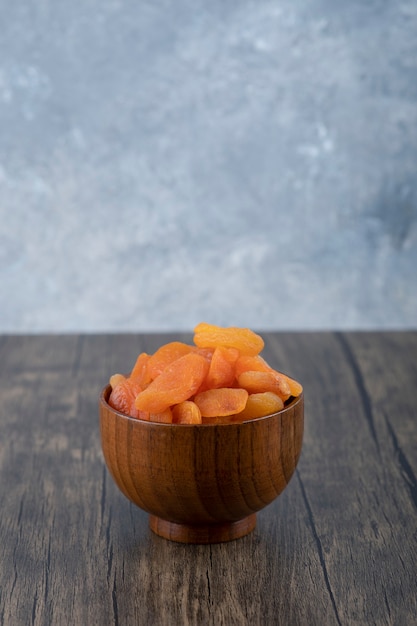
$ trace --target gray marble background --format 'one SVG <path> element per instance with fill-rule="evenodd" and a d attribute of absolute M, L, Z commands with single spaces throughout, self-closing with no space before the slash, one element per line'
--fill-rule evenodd
<path fill-rule="evenodd" d="M 188 330 L 201 320 L 228 325 L 246 325 L 257 329 L 416 328 L 417 320 L 417 2 L 301 0 L 143 1 L 99 0 L 0 0 L 0 332 Z"/>

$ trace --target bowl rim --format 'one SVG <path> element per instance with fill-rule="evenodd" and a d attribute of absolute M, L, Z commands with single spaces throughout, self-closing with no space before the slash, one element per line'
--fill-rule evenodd
<path fill-rule="evenodd" d="M 222 422 L 194 424 L 189 424 L 167 423 L 139 419 L 125 414 L 109 405 L 106 398 L 110 395 L 111 386 L 108 382 L 102 389 L 99 396 L 99 404 L 118 416 L 134 424 L 141 424 L 150 427 L 159 427 L 172 429 L 181 428 L 179 429 L 190 428 L 197 429 L 219 427 L 235 427 L 244 424 L 251 424 L 261 422 L 271 418 L 285 413 L 290 409 L 294 408 L 304 400 L 304 391 L 298 396 L 292 398 L 292 400 L 279 411 L 255 418 L 248 419 L 237 422 Z"/>

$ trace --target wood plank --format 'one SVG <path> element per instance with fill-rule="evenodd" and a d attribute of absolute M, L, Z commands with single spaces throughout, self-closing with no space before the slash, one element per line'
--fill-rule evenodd
<path fill-rule="evenodd" d="M 397 455 L 397 461 L 404 464 L 403 471 L 408 472 L 417 466 L 417 440 L 416 433 L 417 405 L 417 332 L 387 332 L 382 334 L 370 333 L 357 333 L 349 337 L 347 348 L 351 353 L 363 375 L 364 393 L 372 399 L 372 419 L 377 422 L 378 432 L 383 439 L 391 439 Z M 410 482 L 415 485 L 414 479 Z"/>
<path fill-rule="evenodd" d="M 138 348 L 132 338 L 87 337 L 75 340 L 70 351 L 66 339 L 61 346 L 68 358 L 67 369 L 57 366 L 62 361 L 62 353 L 53 354 L 47 347 L 50 340 L 28 338 L 28 344 L 19 339 L 19 350 L 10 352 L 14 366 L 19 405 L 15 406 L 6 399 L 9 433 L 14 432 L 15 443 L 5 456 L 4 465 L 16 468 L 16 459 L 12 456 L 19 453 L 20 479 L 16 485 L 10 475 L 8 532 L 1 535 L 6 549 L 3 562 L 12 562 L 16 575 L 3 586 L 5 596 L 10 598 L 3 611 L 5 621 L 12 618 L 23 624 L 30 615 L 35 623 L 64 623 L 66 615 L 72 614 L 75 623 L 108 623 L 108 615 L 112 615 L 114 623 L 127 621 L 133 616 L 160 623 L 242 623 L 242 616 L 246 614 L 252 623 L 261 623 L 263 614 L 286 615 L 294 605 L 292 593 L 278 593 L 282 578 L 290 580 L 299 567 L 294 567 L 293 516 L 291 498 L 283 499 L 278 506 L 283 544 L 268 541 L 268 528 L 261 530 L 268 514 L 263 515 L 254 534 L 240 542 L 224 546 L 183 546 L 167 542 L 149 533 L 147 515 L 130 505 L 114 486 L 103 465 L 97 435 L 95 388 L 99 388 L 107 374 L 123 366 L 126 358 L 131 361 Z M 22 416 L 34 408 L 37 404 L 37 416 L 22 430 Z M 279 571 L 273 561 L 263 565 L 280 546 Z M 26 393 L 22 381 L 26 383 L 29 370 L 34 372 L 30 393 Z M 32 355 L 37 367 L 31 366 L 31 360 L 17 358 L 19 351 Z M 156 338 L 147 338 L 149 347 L 160 345 Z M 318 567 L 314 554 L 309 557 L 310 568 Z M 303 612 L 311 615 L 312 610 L 304 605 Z M 19 529 L 12 525 L 17 514 Z M 19 431 L 13 431 L 12 425 L 19 425 Z M 276 512 L 272 516 L 274 529 Z"/>
<path fill-rule="evenodd" d="M 306 430 L 302 463 L 299 473 L 305 495 L 306 505 L 311 510 L 311 521 L 316 530 L 318 545 L 327 574 L 328 585 L 341 623 L 355 624 L 372 623 L 384 624 L 413 622 L 417 616 L 415 591 L 416 563 L 415 539 L 416 519 L 412 504 L 404 499 L 404 480 L 400 474 L 391 440 L 381 432 L 380 423 L 369 417 L 376 412 L 371 394 L 363 395 L 363 374 L 355 357 L 349 358 L 346 346 L 355 335 L 312 334 L 310 341 L 302 341 L 304 375 L 300 371 L 300 379 L 306 382 Z M 374 373 L 382 386 L 389 384 L 389 370 L 381 371 Z M 394 355 L 399 363 L 405 343 L 399 342 Z M 301 341 L 301 336 L 283 338 L 284 346 L 291 341 Z M 416 400 L 415 385 L 407 400 L 410 404 Z M 398 399 L 403 390 L 398 385 L 391 390 Z M 368 365 L 370 369 L 380 361 L 373 355 Z M 315 380 L 308 379 L 316 371 Z"/>
<path fill-rule="evenodd" d="M 416 469 L 415 372 L 417 335 L 309 333 L 267 334 L 265 355 L 275 366 L 302 380 L 306 397 L 306 427 L 303 451 L 298 469 L 285 493 L 258 515 L 258 526 L 252 534 L 233 543 L 208 546 L 187 546 L 166 541 L 150 533 L 147 514 L 132 506 L 115 486 L 103 463 L 98 430 L 97 395 L 111 373 L 129 368 L 140 350 L 152 351 L 166 341 L 180 338 L 172 333 L 160 335 L 116 335 L 5 337 L 0 346 L 0 623 L 9 624 L 201 624 L 409 624 L 416 622 L 416 510 L 412 495 Z M 393 364 L 395 382 L 385 366 L 387 356 Z M 191 334 L 181 334 L 181 340 L 191 341 Z"/>

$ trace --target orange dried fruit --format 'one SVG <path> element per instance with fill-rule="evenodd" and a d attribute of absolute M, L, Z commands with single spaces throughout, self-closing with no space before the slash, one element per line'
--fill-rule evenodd
<path fill-rule="evenodd" d="M 188 399 L 196 393 L 208 372 L 209 364 L 206 359 L 202 356 L 193 352 L 190 352 L 171 363 L 137 396 L 135 404 L 136 408 L 151 413 L 160 413 L 164 411 L 169 407 Z"/>
<path fill-rule="evenodd" d="M 268 391 L 272 391 L 281 397 L 285 401 L 290 397 L 291 393 L 290 387 L 284 376 L 277 372 L 273 371 L 244 371 L 238 378 L 238 382 L 240 387 L 247 390 L 250 394 L 255 393 L 260 393 Z"/>
<path fill-rule="evenodd" d="M 166 367 L 181 357 L 193 351 L 193 346 L 181 342 L 175 341 L 163 345 L 150 357 L 147 368 L 151 379 L 154 379 L 161 374 Z"/>
<path fill-rule="evenodd" d="M 200 410 L 194 401 L 187 400 L 176 405 L 172 409 L 173 423 L 186 424 L 197 424 L 202 423 L 202 418 Z"/>
<path fill-rule="evenodd" d="M 199 391 L 223 387 L 231 387 L 235 380 L 235 364 L 239 356 L 239 351 L 234 348 L 227 348 L 219 346 L 215 348 L 211 358 L 209 370 L 207 375 Z"/>
<path fill-rule="evenodd" d="M 284 402 L 301 394 L 303 389 L 299 382 L 274 369 L 259 355 L 264 346 L 263 338 L 247 328 L 229 327 L 225 328 L 211 324 L 201 323 L 194 328 L 194 345 L 173 341 L 161 346 L 154 354 L 140 353 L 129 376 L 114 374 L 110 379 L 111 392 L 109 402 L 114 408 L 128 415 L 142 419 L 170 423 L 227 423 L 269 414 L 281 409 Z"/>
<path fill-rule="evenodd" d="M 200 410 L 202 417 L 216 417 L 232 415 L 240 412 L 245 408 L 248 397 L 248 393 L 245 389 L 237 388 L 219 388 L 203 391 L 195 396 L 194 401 Z"/>
<path fill-rule="evenodd" d="M 194 352 L 203 356 L 210 362 L 215 349 L 216 348 L 204 348 L 194 347 Z"/>
<path fill-rule="evenodd" d="M 123 377 L 123 379 L 112 390 L 109 399 L 109 404 L 115 409 L 125 414 L 136 418 L 140 417 L 140 413 L 135 405 L 136 396 L 141 392 L 141 388 L 135 381 L 127 379 Z"/>
<path fill-rule="evenodd" d="M 194 342 L 198 347 L 207 348 L 220 346 L 234 348 L 238 349 L 241 354 L 250 355 L 255 355 L 261 352 L 264 347 L 264 342 L 262 338 L 251 330 L 247 328 L 229 327 L 222 327 L 206 323 L 199 323 L 194 330 Z"/>
<path fill-rule="evenodd" d="M 121 374 L 115 374 L 110 377 L 109 381 L 110 387 L 111 385 L 112 390 L 122 381 L 126 379 L 126 377 Z"/>
<path fill-rule="evenodd" d="M 240 374 L 246 371 L 257 371 L 272 372 L 276 374 L 287 382 L 290 388 L 290 396 L 297 397 L 302 393 L 303 389 L 302 385 L 297 381 L 282 373 L 272 368 L 260 355 L 252 356 L 247 356 L 243 355 L 238 358 L 235 367 L 236 377 L 239 378 Z"/>
<path fill-rule="evenodd" d="M 160 423 L 168 423 L 168 424 L 173 422 L 173 415 L 171 410 L 172 409 L 168 407 L 167 409 L 158 413 L 150 413 L 149 416 L 149 420 L 152 421 Z"/>
<path fill-rule="evenodd" d="M 227 361 L 234 367 L 237 361 L 237 360 L 240 356 L 240 352 L 237 348 L 229 347 L 223 347 L 219 346 L 216 350 L 221 354 L 223 358 Z"/>
<path fill-rule="evenodd" d="M 151 378 L 148 372 L 148 364 L 150 359 L 150 355 L 142 351 L 137 358 L 134 366 L 131 372 L 129 377 L 137 382 L 143 387 L 147 386 L 151 380 Z"/>
<path fill-rule="evenodd" d="M 265 392 L 259 393 L 250 394 L 245 407 L 243 411 L 235 416 L 238 421 L 243 420 L 256 418 L 272 414 L 283 409 L 284 403 L 281 397 L 272 392 Z"/>
<path fill-rule="evenodd" d="M 240 355 L 235 365 L 235 369 L 236 377 L 239 377 L 242 372 L 246 371 L 271 371 L 272 369 L 266 361 L 259 355 L 252 356 L 244 355 Z"/>
<path fill-rule="evenodd" d="M 302 394 L 303 389 L 302 385 L 299 382 L 292 378 L 282 373 L 279 374 L 284 377 L 290 388 L 290 395 L 296 397 L 297 397 Z"/>
<path fill-rule="evenodd" d="M 206 417 L 202 417 L 202 423 L 205 424 L 230 424 L 238 422 L 235 415 L 228 415 L 228 416 Z"/>

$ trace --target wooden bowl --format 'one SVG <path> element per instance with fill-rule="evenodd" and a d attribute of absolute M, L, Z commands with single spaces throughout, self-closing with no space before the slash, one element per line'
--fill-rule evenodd
<path fill-rule="evenodd" d="M 107 402 L 111 389 L 107 385 L 100 394 L 99 408 L 102 449 L 107 466 L 117 485 L 127 498 L 150 514 L 149 523 L 153 532 L 168 539 L 186 543 L 211 543 L 227 541 L 241 537 L 252 531 L 256 524 L 256 512 L 268 505 L 284 490 L 294 472 L 301 452 L 304 420 L 304 404 L 302 394 L 282 410 L 274 414 L 240 423 L 223 423 L 194 425 L 154 423 L 131 418 L 111 408 Z"/>

